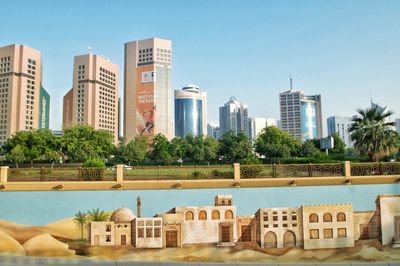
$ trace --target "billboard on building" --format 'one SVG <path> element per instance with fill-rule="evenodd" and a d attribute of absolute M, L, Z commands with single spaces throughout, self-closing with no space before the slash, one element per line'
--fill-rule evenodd
<path fill-rule="evenodd" d="M 136 133 L 138 136 L 147 135 L 154 135 L 155 115 L 156 108 L 154 90 L 154 86 L 155 76 L 152 65 L 147 67 L 139 68 L 137 69 L 138 73 L 137 73 L 140 78 L 136 84 L 137 88 L 137 94 L 136 99 L 137 103 L 136 124 Z"/>
<path fill-rule="evenodd" d="M 317 122 L 316 111 L 316 106 L 315 102 L 311 101 L 302 101 L 301 104 L 301 111 L 302 123 L 301 127 L 302 131 L 302 140 L 306 140 L 311 139 L 318 138 Z"/>
<path fill-rule="evenodd" d="M 49 129 L 49 118 L 50 100 L 50 96 L 47 92 L 43 87 L 41 87 L 40 92 L 40 97 L 39 119 L 39 123 L 38 128 L 41 129 Z"/>

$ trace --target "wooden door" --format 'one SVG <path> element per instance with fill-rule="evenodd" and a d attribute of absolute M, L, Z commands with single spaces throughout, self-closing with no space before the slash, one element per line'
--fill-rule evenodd
<path fill-rule="evenodd" d="M 295 247 L 296 245 L 296 237 L 294 233 L 295 232 L 290 231 L 286 231 L 284 234 L 283 239 L 283 246 L 286 247 Z"/>
<path fill-rule="evenodd" d="M 230 233 L 230 226 L 223 226 L 221 227 L 222 233 L 222 242 L 231 242 Z"/>
<path fill-rule="evenodd" d="M 126 235 L 121 235 L 121 245 L 126 245 Z"/>
<path fill-rule="evenodd" d="M 177 230 L 167 230 L 166 233 L 166 247 L 177 247 L 178 245 L 178 237 Z"/>
<path fill-rule="evenodd" d="M 252 231 L 251 230 L 251 226 L 249 225 L 242 225 L 241 228 L 241 242 L 251 242 L 252 238 L 251 240 L 251 235 Z"/>

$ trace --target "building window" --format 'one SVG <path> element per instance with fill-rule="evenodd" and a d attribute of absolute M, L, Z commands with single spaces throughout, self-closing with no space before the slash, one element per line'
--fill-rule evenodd
<path fill-rule="evenodd" d="M 317 229 L 311 229 L 310 232 L 310 239 L 319 239 L 319 230 Z"/>
<path fill-rule="evenodd" d="M 142 228 L 138 228 L 138 238 L 143 238 L 144 236 L 144 229 Z"/>
<path fill-rule="evenodd" d="M 220 219 L 220 215 L 219 211 L 215 210 L 212 212 L 212 218 L 213 220 L 217 220 Z"/>
<path fill-rule="evenodd" d="M 346 228 L 338 228 L 337 232 L 338 234 L 338 238 L 346 238 L 347 236 L 347 232 Z"/>
<path fill-rule="evenodd" d="M 340 213 L 338 213 L 337 216 L 337 220 L 338 222 L 342 222 L 346 221 L 346 215 L 342 212 Z"/>
<path fill-rule="evenodd" d="M 329 238 L 333 238 L 333 229 L 324 229 L 324 238 L 327 239 Z"/>
<path fill-rule="evenodd" d="M 199 216 L 198 219 L 201 220 L 207 220 L 207 213 L 203 210 L 199 212 Z"/>
<path fill-rule="evenodd" d="M 187 212 L 186 212 L 185 216 L 185 220 L 194 220 L 194 216 L 193 212 L 189 211 Z"/>
<path fill-rule="evenodd" d="M 111 230 L 111 225 L 106 225 L 106 232 L 110 232 Z"/>
<path fill-rule="evenodd" d="M 323 216 L 323 222 L 332 222 L 332 215 L 329 213 L 325 213 Z"/>
<path fill-rule="evenodd" d="M 161 229 L 159 228 L 154 228 L 154 237 L 158 238 L 161 237 Z"/>
<path fill-rule="evenodd" d="M 233 219 L 233 212 L 229 210 L 228 209 L 225 213 L 225 219 Z"/>
<path fill-rule="evenodd" d="M 263 221 L 268 221 L 268 214 L 264 214 L 263 219 Z"/>
<path fill-rule="evenodd" d="M 318 223 L 318 215 L 314 213 L 313 213 L 309 215 L 309 222 L 312 223 Z"/>
<path fill-rule="evenodd" d="M 106 235 L 106 242 L 111 242 L 111 235 Z"/>
<path fill-rule="evenodd" d="M 149 238 L 153 237 L 153 229 L 151 228 L 146 228 L 146 237 Z"/>

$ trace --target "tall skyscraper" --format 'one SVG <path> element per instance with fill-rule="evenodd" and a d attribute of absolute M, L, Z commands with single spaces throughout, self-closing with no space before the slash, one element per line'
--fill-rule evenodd
<path fill-rule="evenodd" d="M 292 85 L 292 79 L 291 82 L 291 89 L 287 91 L 280 93 L 279 97 L 280 99 L 280 114 L 281 128 L 298 139 L 302 140 L 322 138 L 322 122 L 321 99 L 321 95 L 306 96 L 302 91 L 293 90 Z"/>
<path fill-rule="evenodd" d="M 74 57 L 73 78 L 73 87 L 64 97 L 63 123 L 63 128 L 73 125 L 89 125 L 97 129 L 105 130 L 111 133 L 114 137 L 114 143 L 118 143 L 118 66 L 105 57 L 89 53 L 84 55 Z"/>
<path fill-rule="evenodd" d="M 39 122 L 38 128 L 41 129 L 49 129 L 49 123 L 50 103 L 50 96 L 46 90 L 42 87 L 41 87 L 40 91 L 40 95 Z"/>
<path fill-rule="evenodd" d="M 42 84 L 42 61 L 40 52 L 30 47 L 23 45 L 14 44 L 6 46 L 0 48 L 0 144 L 4 143 L 5 140 L 10 137 L 18 131 L 36 129 L 39 127 L 40 100 L 40 92 Z"/>
<path fill-rule="evenodd" d="M 353 145 L 350 136 L 349 129 L 352 123 L 351 119 L 353 119 L 350 117 L 332 116 L 327 118 L 327 122 L 328 134 L 329 136 L 333 134 L 334 133 L 338 133 L 342 140 L 343 140 L 347 147 L 352 147 Z"/>
<path fill-rule="evenodd" d="M 207 96 L 206 92 L 201 92 L 199 87 L 192 84 L 190 84 L 183 87 L 182 90 L 175 90 L 175 136 L 184 137 L 189 134 L 207 136 Z"/>
<path fill-rule="evenodd" d="M 137 136 L 145 135 L 152 136 L 159 133 L 163 134 L 168 138 L 173 138 L 172 121 L 172 103 L 171 76 L 172 58 L 171 41 L 156 38 L 142 40 L 125 43 L 124 90 L 124 136 L 128 141 Z"/>
<path fill-rule="evenodd" d="M 250 140 L 255 141 L 258 135 L 267 125 L 267 119 L 265 118 L 260 118 L 254 117 L 256 118 L 250 118 L 248 119 L 249 123 L 249 136 Z"/>
<path fill-rule="evenodd" d="M 245 134 L 249 137 L 248 124 L 248 106 L 237 101 L 235 97 L 231 97 L 229 101 L 223 106 L 219 108 L 219 114 L 220 132 L 221 136 L 230 130 L 231 130 L 237 134 L 241 132 Z"/>
<path fill-rule="evenodd" d="M 396 130 L 400 135 L 400 118 L 396 118 L 398 119 L 395 119 L 396 126 Z"/>

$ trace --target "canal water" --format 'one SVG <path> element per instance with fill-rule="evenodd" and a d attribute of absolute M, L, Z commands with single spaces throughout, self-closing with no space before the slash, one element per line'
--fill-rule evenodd
<path fill-rule="evenodd" d="M 375 210 L 375 200 L 378 195 L 389 194 L 400 194 L 400 184 L 381 184 L 379 185 L 352 185 L 330 186 L 285 187 L 245 188 L 213 189 L 202 189 L 152 190 L 106 191 L 64 191 L 0 192 L 0 219 L 11 221 L 18 223 L 34 225 L 43 225 L 73 216 L 79 211 L 85 211 L 98 208 L 102 210 L 109 211 L 122 207 L 130 208 L 136 212 L 136 199 L 139 195 L 142 200 L 142 217 L 151 217 L 159 213 L 163 213 L 177 206 L 209 206 L 214 204 L 214 196 L 221 194 L 231 194 L 234 198 L 234 204 L 239 215 L 252 215 L 260 208 L 285 207 L 298 207 L 302 205 L 352 203 L 354 211 L 362 211 Z"/>

